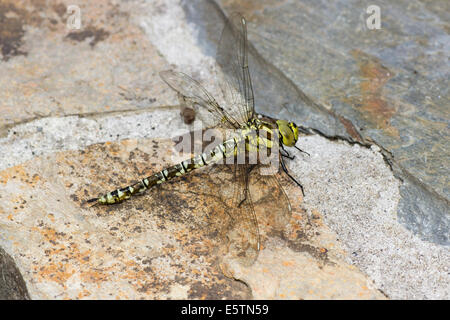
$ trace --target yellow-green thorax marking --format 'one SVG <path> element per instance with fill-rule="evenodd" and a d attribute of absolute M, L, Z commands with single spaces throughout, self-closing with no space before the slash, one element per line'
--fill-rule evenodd
<path fill-rule="evenodd" d="M 180 163 L 167 168 L 161 171 L 149 176 L 134 184 L 126 187 L 117 189 L 98 198 L 89 200 L 88 202 L 96 202 L 100 204 L 113 204 L 121 202 L 131 197 L 132 195 L 141 193 L 154 186 L 162 183 L 176 177 L 181 176 L 195 169 L 208 165 L 216 163 L 225 158 L 232 157 L 236 157 L 241 150 L 240 145 L 245 145 L 245 149 L 250 152 L 257 151 L 262 144 L 268 149 L 272 149 L 274 141 L 271 139 L 275 133 L 273 129 L 278 129 L 279 135 L 279 143 L 288 147 L 294 146 L 298 138 L 298 128 L 294 123 L 283 120 L 277 120 L 275 126 L 267 122 L 257 119 L 252 119 L 247 125 L 243 127 L 236 137 L 232 138 L 217 146 L 209 152 L 202 153 Z M 266 135 L 260 135 L 261 131 L 265 131 Z"/>

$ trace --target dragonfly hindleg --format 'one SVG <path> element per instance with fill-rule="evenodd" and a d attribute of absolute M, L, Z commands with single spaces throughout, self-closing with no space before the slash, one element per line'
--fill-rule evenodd
<path fill-rule="evenodd" d="M 301 152 L 307 154 L 309 156 L 311 155 L 307 152 L 302 150 L 296 146 L 294 145 L 295 148 Z"/>
<path fill-rule="evenodd" d="M 291 156 L 287 150 L 285 150 L 283 145 L 281 145 L 281 150 L 280 150 L 281 155 L 282 156 L 290 159 L 291 160 L 295 159 L 295 156 Z M 285 153 L 284 155 L 283 152 L 281 152 L 282 151 L 286 152 Z"/>
<path fill-rule="evenodd" d="M 302 192 L 303 197 L 304 195 L 304 189 L 302 185 L 289 173 L 287 168 L 284 162 L 283 158 L 281 158 L 281 164 L 283 171 L 287 174 L 289 178 L 299 186 Z"/>
<path fill-rule="evenodd" d="M 244 197 L 240 202 L 238 205 L 239 208 L 247 199 L 247 194 L 249 191 L 248 184 L 251 171 L 258 165 L 254 164 L 246 168 L 245 182 Z"/>

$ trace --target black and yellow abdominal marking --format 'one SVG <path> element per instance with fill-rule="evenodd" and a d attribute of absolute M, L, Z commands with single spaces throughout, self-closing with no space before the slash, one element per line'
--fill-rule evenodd
<path fill-rule="evenodd" d="M 243 128 L 240 132 L 240 137 L 227 140 L 223 143 L 218 145 L 209 152 L 202 153 L 194 157 L 149 176 L 134 184 L 126 187 L 117 189 L 98 198 L 88 200 L 89 203 L 96 202 L 100 204 L 113 204 L 118 203 L 130 198 L 133 195 L 142 193 L 154 186 L 183 175 L 195 169 L 205 166 L 217 163 L 223 159 L 230 157 L 236 158 L 239 152 L 243 152 L 245 148 L 246 152 L 258 152 L 261 144 L 270 151 L 274 143 L 271 139 L 274 133 L 272 127 L 269 123 L 255 119 L 253 124 Z M 295 125 L 279 119 L 276 124 L 281 135 L 284 145 L 291 146 L 298 140 L 298 134 Z M 264 138 L 256 134 L 264 130 L 266 134 Z M 238 148 L 243 144 L 245 147 Z"/>

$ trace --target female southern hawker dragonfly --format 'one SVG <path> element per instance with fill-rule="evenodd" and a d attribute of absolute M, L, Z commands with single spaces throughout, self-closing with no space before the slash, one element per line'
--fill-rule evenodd
<path fill-rule="evenodd" d="M 246 20 L 239 14 L 233 14 L 226 23 L 219 43 L 216 58 L 220 69 L 221 87 L 226 105 L 220 106 L 210 93 L 195 80 L 182 72 L 166 71 L 160 73 L 163 80 L 177 93 L 181 103 L 190 104 L 200 118 L 205 120 L 207 126 L 236 130 L 236 134 L 211 150 L 197 155 L 192 158 L 162 170 L 124 188 L 120 188 L 94 199 L 87 200 L 89 203 L 104 204 L 114 204 L 120 202 L 168 180 L 185 174 L 195 169 L 220 162 L 225 159 L 236 159 L 245 154 L 244 161 L 233 161 L 234 182 L 233 205 L 231 216 L 235 235 L 230 242 L 236 257 L 241 263 L 249 265 L 254 262 L 260 249 L 260 234 L 252 197 L 252 185 L 254 180 L 269 187 L 271 191 L 266 195 L 277 214 L 276 222 L 287 223 L 291 215 L 291 208 L 288 197 L 275 174 L 261 174 L 261 169 L 268 165 L 256 157 L 256 162 L 249 162 L 249 154 L 263 150 L 272 152 L 276 150 L 277 172 L 281 164 L 282 170 L 300 187 L 303 194 L 303 187 L 290 175 L 284 162 L 285 158 L 292 158 L 284 147 L 296 147 L 299 151 L 304 152 L 295 146 L 299 135 L 299 130 L 295 123 L 282 120 L 272 121 L 260 119 L 255 113 L 253 91 L 248 65 L 248 46 Z"/>

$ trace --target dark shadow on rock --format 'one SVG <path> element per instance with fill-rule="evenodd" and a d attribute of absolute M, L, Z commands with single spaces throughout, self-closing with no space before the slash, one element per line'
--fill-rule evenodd
<path fill-rule="evenodd" d="M 20 272 L 11 256 L 7 253 L 0 247 L 0 300 L 29 300 L 30 298 L 25 282 Z"/>

